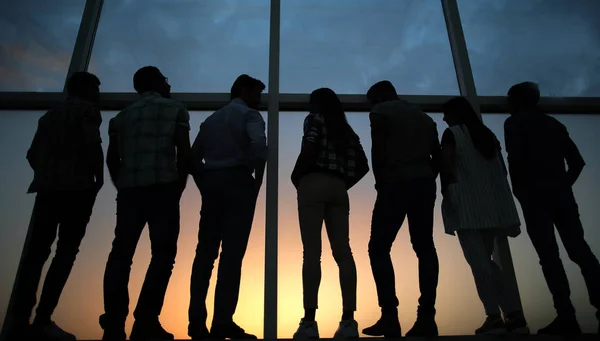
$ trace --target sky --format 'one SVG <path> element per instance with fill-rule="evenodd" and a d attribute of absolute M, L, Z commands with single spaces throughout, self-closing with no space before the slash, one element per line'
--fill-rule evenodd
<path fill-rule="evenodd" d="M 436 0 L 281 0 L 280 92 L 285 93 L 306 93 L 326 85 L 340 94 L 363 94 L 371 84 L 384 78 L 392 81 L 400 94 L 455 95 L 459 93 L 440 1 Z M 157 65 L 169 79 L 173 92 L 227 92 L 238 74 L 247 73 L 268 83 L 269 23 L 269 2 L 265 0 L 105 0 L 89 69 L 101 78 L 103 92 L 133 92 L 132 75 L 140 66 Z M 598 0 L 458 0 L 477 90 L 480 95 L 504 95 L 512 83 L 528 80 L 539 82 L 544 96 L 600 96 L 600 24 L 594 16 L 600 11 Z M 62 91 L 82 13 L 84 1 L 1 0 L 0 5 L 0 91 Z M 0 113 L 0 153 L 4 160 L 0 175 L 0 320 L 3 321 L 35 197 L 25 193 L 33 174 L 24 158 L 42 111 L 4 111 Z M 116 190 L 108 180 L 100 193 L 81 250 L 54 317 L 57 323 L 81 339 L 99 339 L 102 333 L 97 320 L 102 311 L 102 277 L 114 232 Z M 301 263 L 302 255 L 295 196 L 289 177 L 299 150 L 305 113 L 280 113 L 278 335 L 283 338 L 291 337 L 302 315 Z M 437 304 L 437 320 L 441 335 L 472 334 L 485 318 L 469 268 L 455 237 L 444 234 L 440 212 L 441 196 L 438 192 L 434 236 L 440 260 L 440 280 Z M 164 326 L 178 338 L 186 338 L 190 274 L 196 243 L 201 197 L 191 180 L 181 202 L 182 219 L 178 254 L 161 318 Z M 600 199 L 600 157 L 596 137 L 600 116 L 564 115 L 554 115 L 566 125 L 588 164 L 574 188 L 588 242 L 596 254 L 600 254 L 599 212 L 596 204 Z M 360 330 L 376 321 L 379 311 L 367 251 L 371 214 L 375 198 L 374 181 L 371 173 L 350 191 L 351 205 L 350 239 L 358 270 L 358 309 L 356 316 Z M 265 196 L 262 188 L 243 270 L 240 300 L 235 318 L 248 332 L 263 336 Z M 537 330 L 553 318 L 552 301 L 532 246 L 525 232 L 510 242 L 524 311 L 532 330 Z M 415 322 L 418 294 L 417 261 L 404 225 L 392 250 L 401 322 L 406 330 Z M 324 232 L 322 265 L 323 273 L 317 317 L 322 337 L 333 335 L 341 314 L 341 297 L 336 267 Z M 584 331 L 596 331 L 597 323 L 579 270 L 560 247 L 572 288 L 572 298 Z M 130 287 L 131 302 L 136 301 L 150 257 L 147 231 L 142 236 L 133 265 Z M 370 159 L 370 133 L 367 113 L 347 113 L 349 121 L 359 135 Z M 503 126 L 507 114 L 483 115 L 483 120 L 503 143 Z M 191 112 L 192 140 L 209 112 Z M 102 136 L 107 146 L 107 123 L 116 112 L 103 112 Z M 433 113 L 440 136 L 446 127 L 439 114 Z M 211 315 L 213 298 L 211 289 L 207 302 Z"/>

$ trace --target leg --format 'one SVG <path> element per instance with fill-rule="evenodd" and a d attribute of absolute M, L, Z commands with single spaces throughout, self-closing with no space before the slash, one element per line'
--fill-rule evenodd
<path fill-rule="evenodd" d="M 500 316 L 499 301 L 497 295 L 497 286 L 491 264 L 491 253 L 488 253 L 482 232 L 477 230 L 459 230 L 458 237 L 464 256 L 472 271 L 478 294 L 484 306 L 486 315 L 491 316 Z"/>
<path fill-rule="evenodd" d="M 197 333 L 196 329 L 202 329 L 203 334 L 206 326 L 207 312 L 206 303 L 206 299 L 214 265 L 214 263 L 218 256 L 222 237 L 222 227 L 223 207 L 222 203 L 219 199 L 218 193 L 213 193 L 209 191 L 202 191 L 202 204 L 200 218 L 197 248 L 192 268 L 189 316 L 190 327 L 189 328 L 189 333 Z"/>
<path fill-rule="evenodd" d="M 571 260 L 577 264 L 580 268 L 586 284 L 591 304 L 597 309 L 596 315 L 600 320 L 600 265 L 584 237 L 584 230 L 580 221 L 578 208 L 572 190 L 569 190 L 559 196 L 559 206 L 553 209 L 554 222 L 564 246 Z"/>
<path fill-rule="evenodd" d="M 357 279 L 356 268 L 349 242 L 349 199 L 345 188 L 341 187 L 339 193 L 335 196 L 340 199 L 332 204 L 326 204 L 324 214 L 325 224 L 333 255 L 334 258 L 339 268 L 339 275 L 343 301 L 343 310 L 345 314 L 356 311 L 356 303 Z M 315 220 L 315 226 L 318 221 Z M 320 236 L 320 227 L 318 230 Z"/>
<path fill-rule="evenodd" d="M 17 283 L 15 286 L 15 322 L 20 327 L 28 325 L 32 311 L 36 303 L 36 296 L 43 267 L 51 252 L 51 247 L 56 236 L 59 219 L 56 208 L 61 205 L 57 201 L 56 193 L 39 193 L 36 197 L 30 224 L 30 229 L 29 244 L 22 258 L 21 271 L 19 278 L 16 278 Z"/>
<path fill-rule="evenodd" d="M 222 218 L 222 250 L 220 258 L 215 294 L 213 325 L 224 325 L 233 323 L 233 317 L 238 303 L 242 266 L 253 222 L 256 202 L 256 196 L 253 185 L 253 179 L 250 174 L 242 173 L 232 173 L 231 180 L 228 185 L 226 202 L 224 202 L 224 214 Z"/>
<path fill-rule="evenodd" d="M 179 191 L 176 185 L 170 184 L 154 188 L 148 194 L 149 203 L 144 209 L 148 218 L 148 224 L 152 253 L 151 261 L 142 287 L 134 314 L 136 321 L 157 321 L 162 309 L 165 295 L 172 272 L 177 252 L 177 242 L 180 228 Z"/>
<path fill-rule="evenodd" d="M 68 279 L 77 255 L 79 251 L 79 247 L 84 236 L 91 216 L 96 197 L 96 191 L 75 191 L 71 193 L 63 193 L 64 198 L 64 202 L 61 214 L 61 218 L 56 253 L 46 276 L 36 315 L 36 321 L 45 322 L 49 322 L 52 315 L 57 305 L 63 289 Z"/>
<path fill-rule="evenodd" d="M 439 263 L 433 237 L 434 210 L 436 195 L 436 187 L 435 180 L 428 179 L 421 182 L 415 182 L 416 186 L 412 192 L 408 213 L 409 231 L 412 245 L 419 261 L 419 283 L 421 295 L 419 299 L 419 309 L 418 313 L 420 317 L 433 318 L 435 315 L 435 304 L 439 273 Z"/>
<path fill-rule="evenodd" d="M 552 294 L 555 308 L 559 316 L 563 316 L 570 319 L 574 318 L 575 314 L 575 310 L 570 299 L 570 288 L 566 274 L 560 257 L 558 245 L 556 239 L 551 213 L 552 208 L 544 203 L 545 200 L 539 203 L 534 202 L 523 201 L 522 206 L 528 234 L 535 249 L 540 259 L 540 264 L 549 289 Z"/>
<path fill-rule="evenodd" d="M 379 305 L 382 309 L 387 308 L 396 308 L 399 303 L 396 295 L 394 270 L 390 254 L 392 246 L 397 234 L 403 223 L 406 215 L 407 205 L 407 200 L 403 195 L 399 186 L 382 185 L 378 191 L 372 218 L 371 233 L 368 248 L 369 256 L 378 296 Z"/>
<path fill-rule="evenodd" d="M 141 234 L 146 223 L 146 219 L 141 207 L 144 203 L 145 196 L 135 190 L 121 190 L 117 196 L 117 219 L 114 238 L 111 251 L 109 255 L 104 276 L 104 302 L 105 314 L 101 318 L 101 324 L 104 329 L 123 328 L 129 311 L 129 305 L 128 284 L 133 257 Z"/>

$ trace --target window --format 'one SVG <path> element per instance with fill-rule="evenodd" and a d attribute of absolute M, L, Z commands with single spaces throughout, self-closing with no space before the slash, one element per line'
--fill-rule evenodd
<path fill-rule="evenodd" d="M 282 93 L 309 93 L 318 87 L 329 87 L 340 94 L 364 94 L 373 83 L 385 79 L 392 81 L 400 94 L 458 94 L 457 82 L 440 1 L 390 0 L 364 1 L 354 0 L 286 0 L 281 3 L 281 17 L 280 88 Z"/>
<path fill-rule="evenodd" d="M 520 1 L 516 0 L 502 1 L 487 0 L 485 1 L 458 1 L 459 8 L 478 94 L 483 95 L 505 95 L 512 84 L 524 81 L 534 81 L 539 83 L 542 95 L 553 96 L 600 96 L 600 82 L 596 76 L 600 71 L 600 61 L 597 57 L 600 53 L 600 24 L 596 19 L 596 13 L 600 12 L 600 2 L 593 0 L 570 1 L 564 0 L 540 1 Z"/>
<path fill-rule="evenodd" d="M 133 0 L 129 1 L 107 0 L 104 4 L 91 60 L 90 71 L 98 75 L 103 84 L 102 90 L 109 92 L 133 92 L 132 75 L 141 67 L 148 65 L 157 66 L 169 80 L 173 92 L 229 92 L 233 82 L 240 74 L 245 73 L 260 79 L 266 84 L 268 75 L 269 13 L 269 1 L 215 0 L 195 1 Z"/>
<path fill-rule="evenodd" d="M 85 2 L 80 0 L 57 0 L 53 1 L 37 0 L 23 0 L 19 1 L 4 1 L 0 2 L 0 70 L 2 77 L 0 84 L 0 91 L 62 91 L 81 20 Z"/>
<path fill-rule="evenodd" d="M 579 179 L 573 188 L 579 208 L 580 215 L 585 232 L 585 237 L 595 255 L 600 256 L 600 233 L 596 227 L 600 217 L 597 207 L 600 190 L 600 184 L 597 177 L 600 172 L 600 155 L 597 150 L 596 138 L 600 117 L 589 115 L 557 114 L 553 116 L 563 123 L 567 128 L 571 137 L 578 147 L 586 163 L 585 167 Z M 522 225 L 522 234 L 516 238 L 509 238 L 515 270 L 519 286 L 521 299 L 529 326 L 533 330 L 543 327 L 555 318 L 555 311 L 553 306 L 552 297 L 545 282 L 537 254 L 528 237 L 519 202 L 516 202 Z M 561 257 L 571 285 L 571 298 L 576 309 L 579 321 L 584 331 L 590 333 L 597 330 L 597 320 L 594 315 L 596 310 L 589 304 L 587 292 L 579 267 L 570 260 L 561 242 L 559 242 Z M 508 114 L 483 114 L 484 123 L 495 133 L 505 150 L 503 122 L 508 118 Z M 506 161 L 506 151 L 502 152 Z"/>
<path fill-rule="evenodd" d="M 0 281 L 0 322 L 4 319 L 36 195 L 25 193 L 33 175 L 25 158 L 26 153 L 37 127 L 37 121 L 43 112 L 6 112 L 0 112 L 0 153 L 6 162 L 0 173 L 0 184 L 3 189 L 0 195 L 0 255 L 5 261 L 0 264 L 0 271 L 3 275 Z M 102 331 L 98 324 L 98 316 L 103 310 L 103 275 L 114 234 L 116 215 L 116 191 L 105 168 L 105 185 L 99 194 L 76 261 L 54 316 L 57 323 L 66 330 L 75 334 L 80 339 L 100 340 Z M 166 296 L 161 318 L 164 327 L 179 339 L 187 339 L 188 314 L 191 270 L 196 248 L 201 197 L 191 177 L 181 200 L 181 225 L 176 262 Z M 265 184 L 259 195 L 253 227 L 244 263 L 240 295 L 236 319 L 247 331 L 263 337 L 264 278 Z M 132 268 L 129 287 L 130 295 L 130 310 L 132 315 L 151 257 L 148 233 L 146 228 L 140 239 Z M 208 116 L 209 112 L 191 112 L 191 140 L 195 139 L 201 122 Z M 117 112 L 103 112 L 103 123 L 101 128 L 104 150 L 108 145 L 108 122 Z M 207 302 L 209 322 L 212 317 L 217 261 L 213 274 Z M 127 332 L 131 330 L 133 319 L 131 314 L 127 324 Z"/>

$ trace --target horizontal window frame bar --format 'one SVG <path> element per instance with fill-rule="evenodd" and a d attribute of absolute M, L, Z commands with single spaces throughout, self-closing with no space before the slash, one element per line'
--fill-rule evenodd
<path fill-rule="evenodd" d="M 36 110 L 46 110 L 60 104 L 67 96 L 61 92 L 0 92 L 0 111 Z M 551 113 L 578 114 L 600 115 L 600 97 L 541 97 L 539 105 L 541 110 Z M 171 98 L 185 103 L 190 111 L 215 111 L 230 101 L 230 95 L 226 93 L 173 93 Z M 399 97 L 417 105 L 425 112 L 434 113 L 442 113 L 442 105 L 448 100 L 457 96 L 453 95 L 402 95 Z M 99 105 L 101 110 L 122 110 L 136 100 L 140 95 L 133 93 L 102 93 Z M 279 94 L 279 112 L 301 112 L 308 111 L 309 94 Z M 477 96 L 482 113 L 488 114 L 507 113 L 508 107 L 505 96 Z M 338 95 L 347 112 L 369 112 L 370 106 L 365 95 L 350 94 Z M 268 111 L 268 94 L 264 94 L 260 109 L 262 111 Z"/>

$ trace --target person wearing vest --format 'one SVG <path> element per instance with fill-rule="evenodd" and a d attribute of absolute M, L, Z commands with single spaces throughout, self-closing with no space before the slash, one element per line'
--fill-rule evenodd
<path fill-rule="evenodd" d="M 370 336 L 401 337 L 401 331 L 397 307 L 399 303 L 396 294 L 394 271 L 390 253 L 394 241 L 406 217 L 408 217 L 410 239 L 419 262 L 419 287 L 421 292 L 416 323 L 405 336 L 424 337 L 439 335 L 435 319 L 435 305 L 439 271 L 438 257 L 433 238 L 434 211 L 440 149 L 438 133 L 435 121 L 418 108 L 399 98 L 393 85 L 388 81 L 381 81 L 372 86 L 367 93 L 367 97 L 373 105 L 370 115 L 372 143 L 372 167 L 376 184 L 377 196 L 372 216 L 371 233 L 368 250 L 382 316 L 373 326 L 364 329 L 363 333 Z"/>
<path fill-rule="evenodd" d="M 508 99 L 511 116 L 505 121 L 504 129 L 509 168 L 514 192 L 521 205 L 529 237 L 539 257 L 542 270 L 549 289 L 552 295 L 557 316 L 550 324 L 539 330 L 537 334 L 562 335 L 576 335 L 582 332 L 576 317 L 575 309 L 570 298 L 570 288 L 566 272 L 562 263 L 555 233 L 556 228 L 568 257 L 580 267 L 588 292 L 590 302 L 596 310 L 596 317 L 600 320 L 600 263 L 586 241 L 577 203 L 572 189 L 584 168 L 585 162 L 577 147 L 571 138 L 565 126 L 556 119 L 539 111 L 537 105 L 540 98 L 539 86 L 532 82 L 524 82 L 512 86 L 508 92 Z"/>
<path fill-rule="evenodd" d="M 442 215 L 446 233 L 453 235 L 457 234 L 464 256 L 472 271 L 478 294 L 485 310 L 487 317 L 483 325 L 475 331 L 477 335 L 510 332 L 529 334 L 529 330 L 521 308 L 515 283 L 510 283 L 510 277 L 504 274 L 500 266 L 492 258 L 496 238 L 502 236 L 517 237 L 520 233 L 520 221 L 507 178 L 507 171 L 502 157 L 500 143 L 492 132 L 481 121 L 466 98 L 457 96 L 444 104 L 444 120 L 449 126 L 445 131 L 442 138 L 442 158 L 441 175 L 443 200 L 442 207 Z M 501 315 L 501 310 L 504 315 L 504 320 Z"/>
<path fill-rule="evenodd" d="M 173 340 L 174 336 L 162 327 L 159 318 L 175 261 L 180 227 L 180 199 L 186 184 L 189 171 L 190 142 L 189 137 L 189 114 L 184 104 L 170 99 L 170 84 L 157 67 L 147 66 L 138 70 L 133 77 L 134 88 L 141 95 L 138 100 L 116 115 L 109 123 L 109 147 L 107 153 L 107 165 L 113 182 L 117 189 L 117 213 L 115 233 L 104 276 L 104 313 L 100 318 L 100 324 L 104 331 L 103 340 L 117 341 L 125 339 L 125 324 L 129 311 L 128 283 L 134 254 L 143 229 L 148 225 L 152 256 L 133 315 L 135 319 L 129 340 L 146 340 L 150 339 Z"/>
<path fill-rule="evenodd" d="M 368 170 L 368 162 L 359 138 L 348 123 L 341 103 L 333 90 L 326 88 L 321 88 L 312 92 L 310 99 L 310 112 L 304 122 L 304 132 L 301 151 L 291 177 L 298 194 L 298 211 L 300 230 L 303 247 L 303 258 L 302 277 L 305 315 L 294 335 L 294 339 L 319 338 L 319 333 L 315 316 L 318 305 L 318 292 L 321 279 L 321 241 L 323 221 L 326 228 L 334 258 L 338 266 L 343 302 L 343 311 L 341 321 L 334 338 L 358 338 L 358 323 L 353 319 L 356 308 L 357 282 L 356 268 L 349 241 L 349 214 L 350 208 L 348 190 L 364 177 Z"/>

